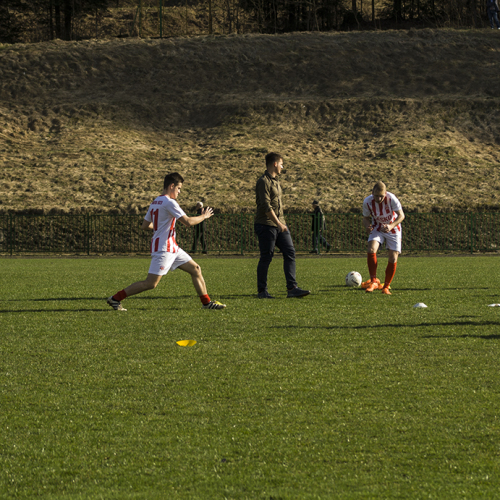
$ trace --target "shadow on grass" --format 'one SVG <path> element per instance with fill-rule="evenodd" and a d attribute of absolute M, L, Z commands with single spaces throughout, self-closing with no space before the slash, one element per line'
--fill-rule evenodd
<path fill-rule="evenodd" d="M 68 313 L 68 312 L 72 313 L 83 312 L 100 312 L 98 313 L 107 312 L 112 312 L 112 310 L 91 308 L 85 309 L 80 308 L 78 309 L 31 309 L 9 310 L 0 310 L 0 314 L 4 314 L 37 313 L 41 313 L 64 312 Z"/>
<path fill-rule="evenodd" d="M 350 325 L 342 326 L 335 325 L 327 326 L 308 326 L 292 325 L 270 326 L 267 328 L 274 329 L 321 329 L 354 330 L 371 330 L 393 328 L 413 328 L 428 327 L 451 326 L 461 327 L 472 326 L 500 326 L 500 321 L 457 321 L 455 322 L 442 322 L 430 323 L 408 324 L 387 324 L 348 326 Z M 448 335 L 449 338 L 468 337 L 495 338 L 500 338 L 500 335 L 465 335 Z M 427 335 L 420 338 L 443 338 L 447 335 Z"/>
<path fill-rule="evenodd" d="M 68 313 L 91 312 L 105 313 L 116 314 L 122 314 L 118 311 L 114 311 L 110 306 L 101 309 L 91 308 L 63 309 L 36 309 L 0 310 L 0 314 L 9 314 L 42 313 L 48 313 L 61 312 Z M 146 311 L 151 312 L 161 310 L 159 309 L 151 309 L 143 307 L 132 307 L 129 311 Z M 181 311 L 182 309 L 178 307 L 170 307 L 167 309 L 169 312 L 174 311 Z"/>
<path fill-rule="evenodd" d="M 393 288 L 399 292 L 414 292 L 435 291 L 437 288 L 427 287 L 424 288 L 420 287 L 393 287 L 391 284 L 391 289 Z M 471 287 L 467 286 L 467 288 L 463 287 L 440 287 L 439 290 L 442 291 L 447 291 L 468 290 L 466 291 L 475 290 L 487 290 L 491 287 Z M 366 291 L 360 287 L 355 288 L 353 287 L 348 287 L 344 285 L 332 285 L 327 287 L 327 289 L 321 291 L 331 291 L 339 289 L 349 290 L 353 290 L 361 292 Z"/>
<path fill-rule="evenodd" d="M 65 309 L 59 308 L 55 309 L 51 308 L 43 309 L 0 309 L 0 314 L 40 313 L 47 312 L 69 312 L 73 313 L 78 312 L 100 312 L 113 313 L 114 311 L 106 304 L 106 298 L 100 297 L 65 297 L 63 298 L 48 298 L 30 299 L 29 302 L 67 302 L 98 301 L 102 304 L 102 308 L 83 308 Z M 136 302 L 137 300 L 141 301 L 145 300 L 149 301 L 164 300 L 170 301 L 196 298 L 196 295 L 180 295 L 173 297 L 164 297 L 160 296 L 150 297 L 138 297 L 136 296 L 130 298 Z M 143 307 L 133 307 L 132 309 L 136 311 L 147 311 L 151 309 Z M 12 299 L 2 302 L 26 302 L 26 299 Z M 178 308 L 169 307 L 168 311 L 177 310 L 181 310 Z M 131 305 L 133 304 L 127 300 L 127 305 Z"/>
<path fill-rule="evenodd" d="M 60 298 L 47 298 L 29 299 L 29 302 L 41 302 L 62 301 L 60 302 L 69 301 L 91 301 L 95 300 L 100 301 L 106 301 L 107 297 L 62 297 Z M 176 300 L 196 297 L 195 293 L 194 295 L 179 295 L 171 297 L 159 296 L 150 297 L 144 296 L 133 296 L 128 299 L 131 300 Z M 9 299 L 2 302 L 26 302 L 26 299 Z"/>
<path fill-rule="evenodd" d="M 500 334 L 484 335 L 479 335 L 481 334 L 476 335 L 472 334 L 464 334 L 460 335 L 430 335 L 420 337 L 422 338 L 479 338 L 483 339 L 488 340 L 500 339 Z"/>
<path fill-rule="evenodd" d="M 217 296 L 222 300 L 229 299 L 251 298 L 257 298 L 257 293 L 253 293 L 255 294 L 221 294 Z M 211 295 L 210 292 L 209 295 Z"/>
<path fill-rule="evenodd" d="M 194 294 L 169 296 L 145 296 L 137 295 L 127 298 L 127 302 L 130 300 L 145 300 L 149 301 L 154 300 L 177 300 L 198 298 L 195 292 L 192 293 Z M 65 297 L 57 298 L 39 298 L 29 299 L 30 302 L 73 301 L 91 301 L 95 300 L 100 301 L 106 301 L 107 297 Z M 224 299 L 252 298 L 257 296 L 257 294 L 218 294 L 217 297 Z M 26 302 L 26 299 L 7 299 L 2 302 Z"/>

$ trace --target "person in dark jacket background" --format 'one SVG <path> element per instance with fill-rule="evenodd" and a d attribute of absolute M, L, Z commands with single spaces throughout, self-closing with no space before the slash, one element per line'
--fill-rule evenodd
<path fill-rule="evenodd" d="M 314 200 L 312 203 L 314 211 L 312 215 L 312 223 L 313 245 L 313 249 L 310 253 L 319 253 L 320 244 L 325 247 L 327 252 L 330 250 L 331 246 L 328 242 L 323 235 L 323 232 L 326 228 L 326 224 L 324 215 L 318 201 Z"/>
<path fill-rule="evenodd" d="M 486 8 L 489 21 L 492 29 L 495 29 L 495 24 L 497 29 L 500 29 L 500 23 L 498 17 L 499 8 L 497 0 L 487 0 Z"/>
<path fill-rule="evenodd" d="M 199 224 L 194 227 L 194 238 L 191 253 L 195 253 L 197 248 L 198 241 L 201 243 L 202 253 L 205 254 L 207 253 L 205 235 L 205 221 Z M 203 204 L 200 200 L 196 205 L 196 211 L 197 215 L 202 214 Z"/>

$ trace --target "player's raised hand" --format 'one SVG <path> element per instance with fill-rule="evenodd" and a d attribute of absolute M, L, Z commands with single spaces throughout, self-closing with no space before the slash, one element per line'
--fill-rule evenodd
<path fill-rule="evenodd" d="M 211 207 L 207 207 L 203 209 L 202 210 L 201 212 L 203 216 L 204 214 L 204 218 L 207 219 L 214 215 L 213 209 Z"/>

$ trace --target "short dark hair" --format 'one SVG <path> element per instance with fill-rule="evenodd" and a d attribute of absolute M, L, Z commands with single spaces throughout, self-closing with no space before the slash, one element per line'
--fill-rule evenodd
<path fill-rule="evenodd" d="M 175 172 L 173 173 L 167 174 L 164 179 L 164 189 L 167 189 L 171 184 L 175 184 L 176 186 L 183 183 L 184 181 L 183 177 L 179 174 L 179 173 Z"/>
<path fill-rule="evenodd" d="M 283 159 L 281 155 L 279 153 L 271 152 L 266 155 L 265 160 L 266 164 L 266 168 L 270 166 L 274 165 L 274 163 L 278 162 Z"/>

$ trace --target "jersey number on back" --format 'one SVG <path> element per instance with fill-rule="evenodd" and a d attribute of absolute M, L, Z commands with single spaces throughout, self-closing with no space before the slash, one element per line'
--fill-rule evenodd
<path fill-rule="evenodd" d="M 151 209 L 151 218 L 153 223 L 153 227 L 154 231 L 157 231 L 158 227 L 158 223 L 159 209 Z"/>

